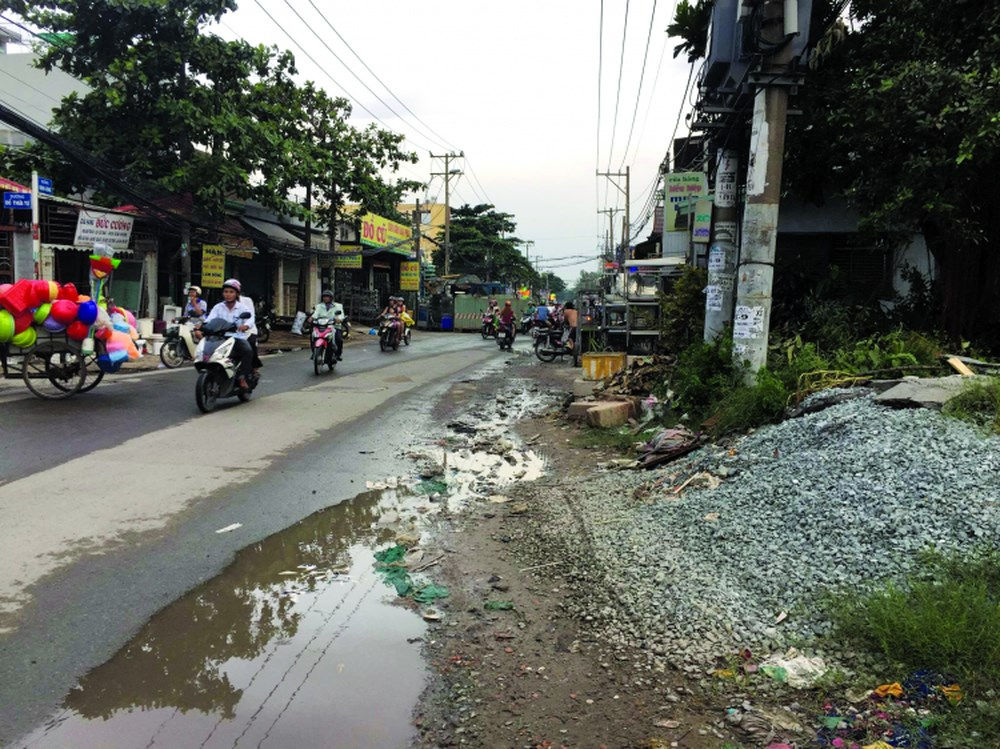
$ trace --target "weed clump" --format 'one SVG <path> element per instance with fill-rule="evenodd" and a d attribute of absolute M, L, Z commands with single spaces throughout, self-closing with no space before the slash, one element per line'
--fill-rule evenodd
<path fill-rule="evenodd" d="M 943 408 L 943 414 L 968 422 L 993 433 L 1000 434 L 1000 377 L 971 380 L 965 385 L 960 393 L 948 401 Z"/>

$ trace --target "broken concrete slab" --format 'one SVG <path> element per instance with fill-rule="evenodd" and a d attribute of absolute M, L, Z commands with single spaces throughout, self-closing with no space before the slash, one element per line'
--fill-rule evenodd
<path fill-rule="evenodd" d="M 574 397 L 581 398 L 591 397 L 594 394 L 595 382 L 581 378 L 577 378 L 573 380 L 572 391 Z"/>
<path fill-rule="evenodd" d="M 642 413 L 641 397 L 614 393 L 603 393 L 599 395 L 599 401 L 614 401 L 627 403 L 629 408 L 629 417 L 635 419 L 639 418 Z"/>
<path fill-rule="evenodd" d="M 592 400 L 577 400 L 570 404 L 566 413 L 566 417 L 571 420 L 578 420 L 585 421 L 587 417 L 587 412 L 592 408 L 597 405 L 597 402 Z"/>
<path fill-rule="evenodd" d="M 900 408 L 913 408 L 917 407 L 939 409 L 949 400 L 959 393 L 972 378 L 960 375 L 934 378 L 905 378 L 897 385 L 875 396 L 875 403 Z"/>
<path fill-rule="evenodd" d="M 629 403 L 620 401 L 603 401 L 593 405 L 586 413 L 586 420 L 590 426 L 602 428 L 612 428 L 624 425 L 628 421 L 630 408 Z"/>

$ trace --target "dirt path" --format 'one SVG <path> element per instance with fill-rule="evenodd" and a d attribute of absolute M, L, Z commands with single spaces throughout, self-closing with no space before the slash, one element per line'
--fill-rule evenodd
<path fill-rule="evenodd" d="M 544 747 L 720 747 L 729 737 L 718 695 L 689 690 L 687 678 L 676 672 L 653 673 L 643 652 L 614 649 L 595 637 L 589 624 L 597 618 L 579 610 L 579 601 L 600 598 L 601 581 L 589 579 L 573 562 L 587 555 L 587 537 L 581 526 L 578 535 L 554 540 L 545 532 L 554 514 L 573 514 L 572 498 L 559 488 L 564 479 L 594 470 L 594 464 L 611 456 L 570 444 L 571 430 L 556 419 L 542 416 L 523 421 L 516 427 L 522 441 L 546 454 L 547 474 L 536 482 L 516 484 L 494 501 L 477 502 L 448 522 L 435 541 L 447 554 L 436 575 L 443 578 L 451 592 L 442 621 L 432 624 L 424 646 L 434 676 L 415 718 L 423 746 Z M 568 389 L 570 380 L 567 368 L 517 366 L 511 373 L 542 383 L 546 389 Z M 460 413 L 491 392 L 498 382 L 488 378 L 454 392 L 445 409 Z"/>

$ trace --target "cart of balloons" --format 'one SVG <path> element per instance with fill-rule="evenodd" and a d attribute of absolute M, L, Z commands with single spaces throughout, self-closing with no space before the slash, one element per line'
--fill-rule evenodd
<path fill-rule="evenodd" d="M 127 359 L 138 359 L 141 355 L 136 343 L 139 338 L 133 313 L 106 299 L 103 293 L 103 283 L 116 263 L 111 263 L 109 258 L 91 257 L 91 286 L 97 291 L 94 297 L 79 294 L 73 283 L 61 284 L 54 281 L 26 280 L 0 285 L 0 345 L 6 344 L 20 350 L 22 355 L 38 350 L 48 358 L 69 354 L 79 359 L 93 357 L 101 373 L 116 372 Z M 107 272 L 101 272 L 102 263 Z"/>

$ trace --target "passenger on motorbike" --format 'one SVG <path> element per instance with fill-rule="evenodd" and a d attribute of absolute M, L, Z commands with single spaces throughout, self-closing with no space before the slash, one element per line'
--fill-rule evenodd
<path fill-rule="evenodd" d="M 321 301 L 315 305 L 311 313 L 306 319 L 307 321 L 324 317 L 329 319 L 333 323 L 338 315 L 343 317 L 343 306 L 335 302 L 332 290 L 324 289 L 321 294 Z M 335 326 L 336 361 L 342 361 L 343 339 L 343 333 L 341 327 Z"/>
<path fill-rule="evenodd" d="M 199 323 L 204 321 L 208 311 L 206 302 L 200 298 L 201 290 L 199 286 L 193 285 L 188 288 L 188 301 L 184 308 L 184 316 L 188 318 L 191 323 Z"/>
<path fill-rule="evenodd" d="M 513 342 L 516 332 L 516 328 L 515 324 L 516 316 L 510 300 L 506 300 L 504 306 L 499 313 L 499 317 L 501 328 L 509 337 Z"/>
<path fill-rule="evenodd" d="M 381 313 L 380 318 L 385 319 L 387 323 L 393 330 L 396 341 L 401 341 L 403 333 L 403 322 L 401 318 L 402 310 L 401 305 L 402 301 L 399 297 L 391 296 L 386 306 Z"/>
<path fill-rule="evenodd" d="M 240 296 L 241 284 L 237 279 L 227 279 L 222 286 L 223 301 L 215 305 L 206 318 L 206 322 L 215 319 L 222 319 L 235 324 L 236 330 L 225 333 L 226 337 L 231 337 L 235 339 L 234 343 L 233 354 L 238 364 L 237 374 L 239 386 L 244 389 L 249 388 L 246 378 L 252 367 L 253 351 L 248 341 L 249 333 L 255 323 L 254 311 L 240 303 Z M 245 320 L 239 316 L 248 312 L 251 316 Z"/>
<path fill-rule="evenodd" d="M 263 365 L 259 357 L 257 342 L 258 334 L 258 330 L 256 324 L 256 307 L 251 297 L 244 295 L 240 295 L 240 302 L 247 311 L 251 312 L 254 316 L 248 320 L 248 336 L 247 341 L 251 348 L 253 353 L 252 364 L 252 370 L 255 375 L 259 373 L 259 370 Z"/>
<path fill-rule="evenodd" d="M 562 344 L 571 350 L 574 348 L 577 335 L 578 313 L 572 301 L 567 301 L 563 309 L 563 315 L 565 326 L 562 335 Z"/>

